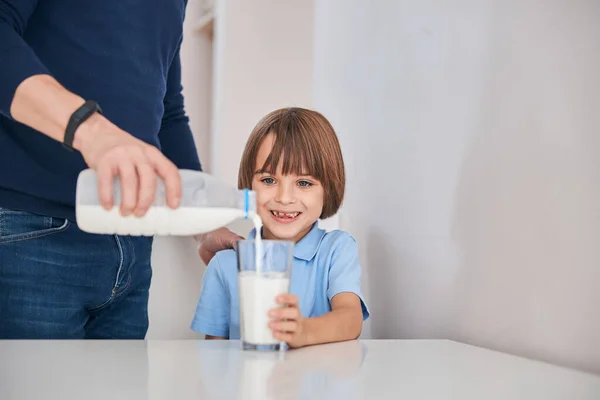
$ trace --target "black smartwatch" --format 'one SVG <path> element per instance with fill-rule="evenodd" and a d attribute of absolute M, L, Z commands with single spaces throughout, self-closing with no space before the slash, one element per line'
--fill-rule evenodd
<path fill-rule="evenodd" d="M 84 104 L 73 113 L 70 118 L 65 131 L 63 142 L 63 146 L 70 151 L 74 151 L 73 146 L 73 142 L 75 133 L 79 126 L 91 116 L 97 112 L 102 114 L 102 111 L 100 107 L 95 101 L 91 100 L 87 100 Z"/>

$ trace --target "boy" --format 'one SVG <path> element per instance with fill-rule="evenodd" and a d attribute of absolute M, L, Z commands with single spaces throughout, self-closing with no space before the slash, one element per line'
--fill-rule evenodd
<path fill-rule="evenodd" d="M 270 310 L 269 315 L 272 319 L 269 326 L 277 340 L 284 341 L 291 347 L 296 347 L 355 339 L 360 335 L 363 323 L 369 316 L 360 288 L 361 267 L 358 258 L 356 242 L 349 234 L 341 231 L 326 232 L 318 228 L 318 220 L 328 218 L 337 212 L 342 202 L 345 188 L 345 173 L 343 159 L 338 139 L 330 123 L 318 112 L 300 108 L 287 108 L 274 111 L 261 120 L 250 135 L 240 164 L 238 185 L 240 189 L 249 188 L 257 193 L 257 212 L 263 223 L 262 237 L 267 240 L 286 240 L 295 242 L 294 256 L 289 294 L 280 295 L 276 300 L 282 307 Z M 210 262 L 203 277 L 202 290 L 191 329 L 205 334 L 207 339 L 240 339 L 236 256 L 233 250 L 218 252 Z M 252 240 L 256 235 L 254 231 L 248 236 Z"/>

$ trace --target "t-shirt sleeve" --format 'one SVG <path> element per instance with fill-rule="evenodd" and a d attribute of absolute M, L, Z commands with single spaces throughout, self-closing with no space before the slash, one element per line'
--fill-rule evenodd
<path fill-rule="evenodd" d="M 345 292 L 356 294 L 360 298 L 364 320 L 368 319 L 370 314 L 362 293 L 360 285 L 361 273 L 361 267 L 358 255 L 358 248 L 356 242 L 353 237 L 349 235 L 345 235 L 340 240 L 340 242 L 332 255 L 331 264 L 329 270 L 329 278 L 327 294 L 330 303 L 335 295 Z"/>
<path fill-rule="evenodd" d="M 226 283 L 223 277 L 218 255 L 213 257 L 206 269 L 202 280 L 201 291 L 194 318 L 191 325 L 191 329 L 203 334 L 220 337 L 229 337 L 230 298 Z"/>

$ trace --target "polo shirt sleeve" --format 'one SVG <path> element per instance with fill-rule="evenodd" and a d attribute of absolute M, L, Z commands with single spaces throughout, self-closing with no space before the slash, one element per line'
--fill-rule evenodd
<path fill-rule="evenodd" d="M 230 331 L 229 322 L 230 302 L 230 298 L 226 283 L 223 276 L 221 267 L 219 263 L 218 253 L 210 262 L 205 271 L 202 281 L 200 297 L 196 309 L 195 315 L 191 325 L 191 329 L 200 333 L 213 336 L 229 338 Z"/>
<path fill-rule="evenodd" d="M 338 241 L 338 243 L 333 252 L 329 272 L 329 278 L 327 294 L 330 303 L 335 295 L 345 292 L 352 293 L 358 296 L 361 302 L 363 316 L 363 320 L 368 319 L 370 314 L 361 291 L 360 283 L 361 273 L 361 267 L 358 255 L 358 249 L 357 244 L 354 238 L 348 234 L 344 234 Z"/>

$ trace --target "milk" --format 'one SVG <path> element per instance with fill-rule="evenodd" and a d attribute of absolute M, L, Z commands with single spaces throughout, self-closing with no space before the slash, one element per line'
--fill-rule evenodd
<path fill-rule="evenodd" d="M 140 236 L 167 235 L 189 236 L 212 231 L 228 224 L 239 218 L 243 218 L 246 214 L 241 210 L 230 208 L 208 207 L 204 208 L 190 207 L 181 207 L 175 210 L 167 207 L 151 207 L 143 217 L 137 217 L 133 215 L 122 217 L 119 210 L 116 206 L 110 210 L 105 210 L 101 205 L 81 205 L 76 209 L 78 226 L 84 231 L 101 234 L 114 234 Z M 260 225 L 260 217 L 257 221 Z"/>
<path fill-rule="evenodd" d="M 259 215 L 253 212 L 252 212 L 247 215 L 253 222 L 255 229 L 256 234 L 255 237 L 255 261 L 256 271 L 259 275 L 261 273 L 263 268 L 262 263 L 262 258 L 261 256 L 263 252 L 262 239 L 262 221 Z"/>
<path fill-rule="evenodd" d="M 275 300 L 279 294 L 288 293 L 290 281 L 288 277 L 283 273 L 272 272 L 260 274 L 254 271 L 241 271 L 238 277 L 240 308 L 240 319 L 242 338 L 245 342 L 255 345 L 260 345 L 279 344 L 280 342 L 273 337 L 273 332 L 268 326 L 271 319 L 268 315 L 268 311 L 273 308 L 279 307 Z"/>

